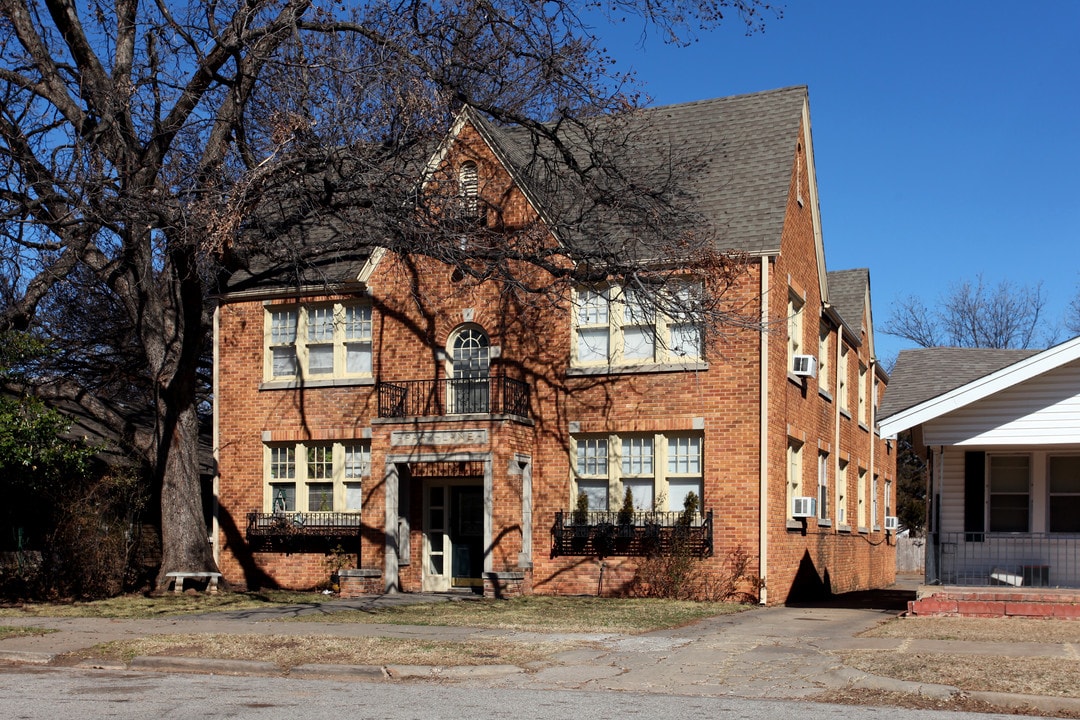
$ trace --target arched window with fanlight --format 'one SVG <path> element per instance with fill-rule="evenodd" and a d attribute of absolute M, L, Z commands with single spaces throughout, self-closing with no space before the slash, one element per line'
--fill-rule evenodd
<path fill-rule="evenodd" d="M 478 172 L 476 162 L 467 161 L 462 163 L 459 169 L 458 177 L 462 219 L 469 220 L 475 220 L 479 218 L 479 193 Z"/>
<path fill-rule="evenodd" d="M 450 338 L 449 347 L 450 363 L 447 396 L 448 412 L 452 414 L 479 413 L 486 413 L 490 411 L 490 391 L 489 386 L 490 364 L 490 341 L 482 329 L 474 325 L 466 325 L 454 332 Z"/>

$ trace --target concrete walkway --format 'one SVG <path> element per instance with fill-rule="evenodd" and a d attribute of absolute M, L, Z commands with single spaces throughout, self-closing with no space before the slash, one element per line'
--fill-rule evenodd
<path fill-rule="evenodd" d="M 426 678 L 505 687 L 606 690 L 768 698 L 808 698 L 829 690 L 863 688 L 947 697 L 958 692 L 956 687 L 912 683 L 868 674 L 843 666 L 836 651 L 864 649 L 898 653 L 961 653 L 1059 658 L 1076 663 L 1080 657 L 1072 644 L 1009 644 L 856 637 L 859 633 L 897 614 L 904 600 L 887 592 L 845 595 L 838 602 L 798 607 L 760 608 L 701 621 L 687 627 L 638 635 L 604 634 L 548 634 L 468 628 L 320 622 L 302 622 L 303 616 L 452 597 L 448 595 L 396 595 L 247 611 L 233 611 L 151 620 L 124 620 L 77 618 L 0 618 L 0 624 L 42 627 L 58 630 L 47 635 L 10 638 L 0 641 L 0 661 L 49 665 L 59 655 L 109 641 L 132 639 L 154 634 L 203 633 L 298 635 L 369 636 L 457 641 L 500 638 L 522 642 L 541 640 L 583 641 L 588 647 L 560 654 L 549 664 L 532 668 L 508 666 L 454 668 L 309 665 L 291 669 L 289 676 L 376 679 Z M 268 663 L 161 657 L 135 659 L 127 668 L 137 670 L 255 674 L 277 674 L 281 669 Z M 1033 706 L 1047 713 L 1065 709 L 1080 713 L 1080 700 L 992 693 L 966 693 L 1001 706 Z M 83 667 L 123 668 L 114 663 L 84 661 Z"/>

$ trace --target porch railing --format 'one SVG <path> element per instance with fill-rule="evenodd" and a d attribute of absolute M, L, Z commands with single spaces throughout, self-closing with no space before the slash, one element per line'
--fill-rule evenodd
<path fill-rule="evenodd" d="M 1054 533 L 975 533 L 951 532 L 932 535 L 934 556 L 937 578 L 927 578 L 949 585 L 986 586 L 993 585 L 1080 588 L 1080 536 Z"/>
<path fill-rule="evenodd" d="M 686 516 L 683 512 L 642 511 L 627 516 L 617 511 L 592 511 L 582 514 L 576 511 L 556 511 L 552 532 L 552 556 L 637 556 L 670 555 L 680 552 L 699 557 L 711 556 L 713 551 L 713 516 L 711 510 Z"/>
<path fill-rule="evenodd" d="M 409 380 L 377 383 L 379 418 L 438 416 L 478 413 L 504 414 L 528 417 L 530 401 L 530 387 L 522 381 L 500 375 L 479 379 Z"/>
<path fill-rule="evenodd" d="M 359 535 L 362 527 L 360 513 L 330 512 L 283 512 L 275 513 L 248 512 L 247 537 L 302 537 L 306 536 L 329 537 L 343 537 Z"/>

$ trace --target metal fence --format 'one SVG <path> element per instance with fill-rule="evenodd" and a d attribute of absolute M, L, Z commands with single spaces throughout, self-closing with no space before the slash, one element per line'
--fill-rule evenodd
<path fill-rule="evenodd" d="M 378 383 L 379 417 L 387 418 L 402 417 L 438 416 L 477 413 L 493 413 L 528 417 L 530 398 L 529 386 L 521 381 L 499 375 L 477 379 L 410 380 Z"/>
<path fill-rule="evenodd" d="M 645 511 L 626 515 L 616 511 L 557 511 L 552 529 L 552 556 L 635 556 L 670 555 L 681 552 L 698 557 L 711 556 L 713 549 L 713 516 L 711 510 L 700 513 Z"/>
<path fill-rule="evenodd" d="M 954 533 L 937 533 L 934 551 L 938 578 L 941 584 L 977 586 L 999 585 L 1080 588 L 1080 535 L 1041 533 L 1014 534 L 1008 533 Z"/>
<path fill-rule="evenodd" d="M 330 512 L 308 512 L 274 513 L 249 512 L 247 516 L 248 521 L 247 530 L 248 537 L 345 536 L 359 535 L 362 527 L 361 517 L 360 513 Z"/>

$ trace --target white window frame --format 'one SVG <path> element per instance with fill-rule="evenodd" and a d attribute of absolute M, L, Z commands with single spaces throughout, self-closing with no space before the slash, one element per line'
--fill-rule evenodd
<path fill-rule="evenodd" d="M 858 527 L 861 529 L 868 527 L 867 517 L 869 510 L 867 499 L 867 487 L 869 480 L 867 470 L 859 466 L 857 477 L 857 498 L 858 502 L 857 515 Z"/>
<path fill-rule="evenodd" d="M 846 510 L 847 471 L 849 462 L 840 458 L 838 462 L 836 481 L 836 507 L 837 521 L 838 525 L 846 525 L 847 521 Z"/>
<path fill-rule="evenodd" d="M 793 498 L 806 496 L 803 492 L 803 475 L 802 454 L 804 443 L 800 440 L 789 436 L 787 440 L 786 459 L 786 501 L 785 516 L 790 516 L 793 510 Z"/>
<path fill-rule="evenodd" d="M 689 318 L 672 317 L 651 306 L 647 296 L 638 297 L 640 291 L 610 286 L 606 287 L 579 288 L 573 293 L 572 322 L 572 364 L 576 367 L 596 367 L 671 364 L 702 361 L 704 357 L 702 325 Z M 627 343 L 630 330 L 651 338 L 651 352 L 641 352 L 649 343 Z M 674 290 L 681 303 L 690 296 L 692 284 L 686 283 Z M 592 336 L 597 347 L 593 348 L 586 336 Z M 602 347 L 601 337 L 607 348 Z"/>
<path fill-rule="evenodd" d="M 868 369 L 866 365 L 861 362 L 859 363 L 858 384 L 858 421 L 867 426 L 869 422 L 868 413 L 869 408 L 867 402 L 867 373 Z"/>
<path fill-rule="evenodd" d="M 683 510 L 684 494 L 674 496 L 673 487 L 688 487 L 699 496 L 699 512 L 703 502 L 704 456 L 704 434 L 700 432 L 667 432 L 663 433 L 627 433 L 603 435 L 576 435 L 571 438 L 572 478 L 572 508 L 576 506 L 577 494 L 585 487 L 595 488 L 597 482 L 603 482 L 607 492 L 607 503 L 602 507 L 590 503 L 590 510 L 615 511 L 621 508 L 627 484 L 635 488 L 634 501 L 636 511 L 658 510 L 679 511 Z M 605 473 L 601 475 L 599 463 L 588 463 L 589 457 L 600 457 L 599 447 L 604 447 Z M 639 497 L 635 489 L 644 485 L 651 480 L 652 498 Z M 646 452 L 634 453 L 633 448 L 636 442 L 640 448 L 651 445 L 651 469 L 645 460 Z M 630 443 L 630 457 L 626 453 L 626 443 Z"/>
<path fill-rule="evenodd" d="M 871 476 L 870 497 L 870 526 L 875 529 L 880 528 L 879 515 L 878 492 L 879 478 L 876 473 Z"/>
<path fill-rule="evenodd" d="M 831 386 L 830 383 L 829 372 L 831 369 L 831 361 L 829 351 L 831 334 L 831 330 L 828 325 L 822 323 L 819 330 L 818 353 L 818 369 L 817 376 L 819 391 L 829 392 Z"/>
<path fill-rule="evenodd" d="M 360 495 L 365 482 L 370 480 L 370 442 L 365 440 L 341 441 L 272 442 L 264 444 L 264 507 L 266 512 L 303 513 L 312 512 L 332 512 L 357 513 L 361 511 Z M 333 484 L 332 503 L 330 508 L 310 509 L 312 499 L 311 486 L 325 483 Z M 292 486 L 294 500 L 292 508 L 281 507 L 277 490 Z M 312 455 L 317 463 L 314 467 L 323 469 L 312 472 Z M 291 456 L 291 466 L 281 460 Z M 350 454 L 354 460 L 348 462 Z"/>
<path fill-rule="evenodd" d="M 1050 455 L 1047 460 L 1047 508 L 1046 529 L 1052 533 L 1075 533 L 1080 532 L 1080 528 L 1076 529 L 1055 530 L 1052 522 L 1053 518 L 1053 511 L 1056 505 L 1062 510 L 1061 503 L 1066 499 L 1075 502 L 1080 498 L 1080 467 L 1073 470 L 1078 474 L 1065 478 L 1067 482 L 1071 481 L 1072 487 L 1062 489 L 1061 484 L 1055 490 L 1055 474 L 1054 470 L 1055 460 L 1080 464 L 1080 455 L 1066 453 Z M 1079 514 L 1063 513 L 1075 521 L 1080 520 Z"/>
<path fill-rule="evenodd" d="M 805 301 L 794 289 L 789 287 L 787 307 L 788 321 L 788 340 L 787 345 L 788 355 L 787 372 L 793 373 L 794 356 L 801 354 L 804 344 L 804 324 L 803 320 Z"/>
<path fill-rule="evenodd" d="M 373 323 L 371 304 L 362 302 L 336 302 L 299 305 L 267 305 L 265 310 L 264 353 L 264 377 L 265 381 L 316 380 L 372 377 L 373 357 L 372 329 Z M 330 347 L 332 360 L 326 371 L 320 372 L 313 367 L 313 358 L 317 349 Z M 287 358 L 290 354 L 294 357 L 293 372 L 279 372 L 275 370 L 274 356 Z M 281 320 L 295 318 L 291 331 Z M 354 369 L 349 368 L 350 360 L 354 360 Z"/>
<path fill-rule="evenodd" d="M 818 520 L 830 520 L 829 509 L 829 475 L 828 471 L 830 459 L 829 453 L 823 451 L 819 451 L 818 456 L 818 491 L 817 495 L 818 511 Z"/>
<path fill-rule="evenodd" d="M 838 375 L 837 403 L 840 410 L 850 415 L 848 389 L 848 346 L 840 339 L 841 346 L 839 358 Z"/>
<path fill-rule="evenodd" d="M 986 527 L 988 532 L 1029 533 L 1032 528 L 1032 503 L 1033 495 L 1032 491 L 1033 469 L 1032 457 L 1028 454 L 1020 453 L 988 453 L 986 457 Z M 994 517 L 993 513 L 995 497 L 1025 497 L 1027 515 L 1025 528 L 1021 530 L 1009 529 L 1003 530 L 1000 525 L 995 525 L 993 521 Z M 1026 488 L 1024 492 L 1009 490 L 994 489 L 995 465 L 1000 461 L 1003 465 L 1017 460 L 1024 460 L 1026 464 L 1027 477 Z"/>
<path fill-rule="evenodd" d="M 893 483 L 891 479 L 886 479 L 884 483 L 884 517 L 890 517 L 894 515 L 892 499 L 892 489 Z"/>

